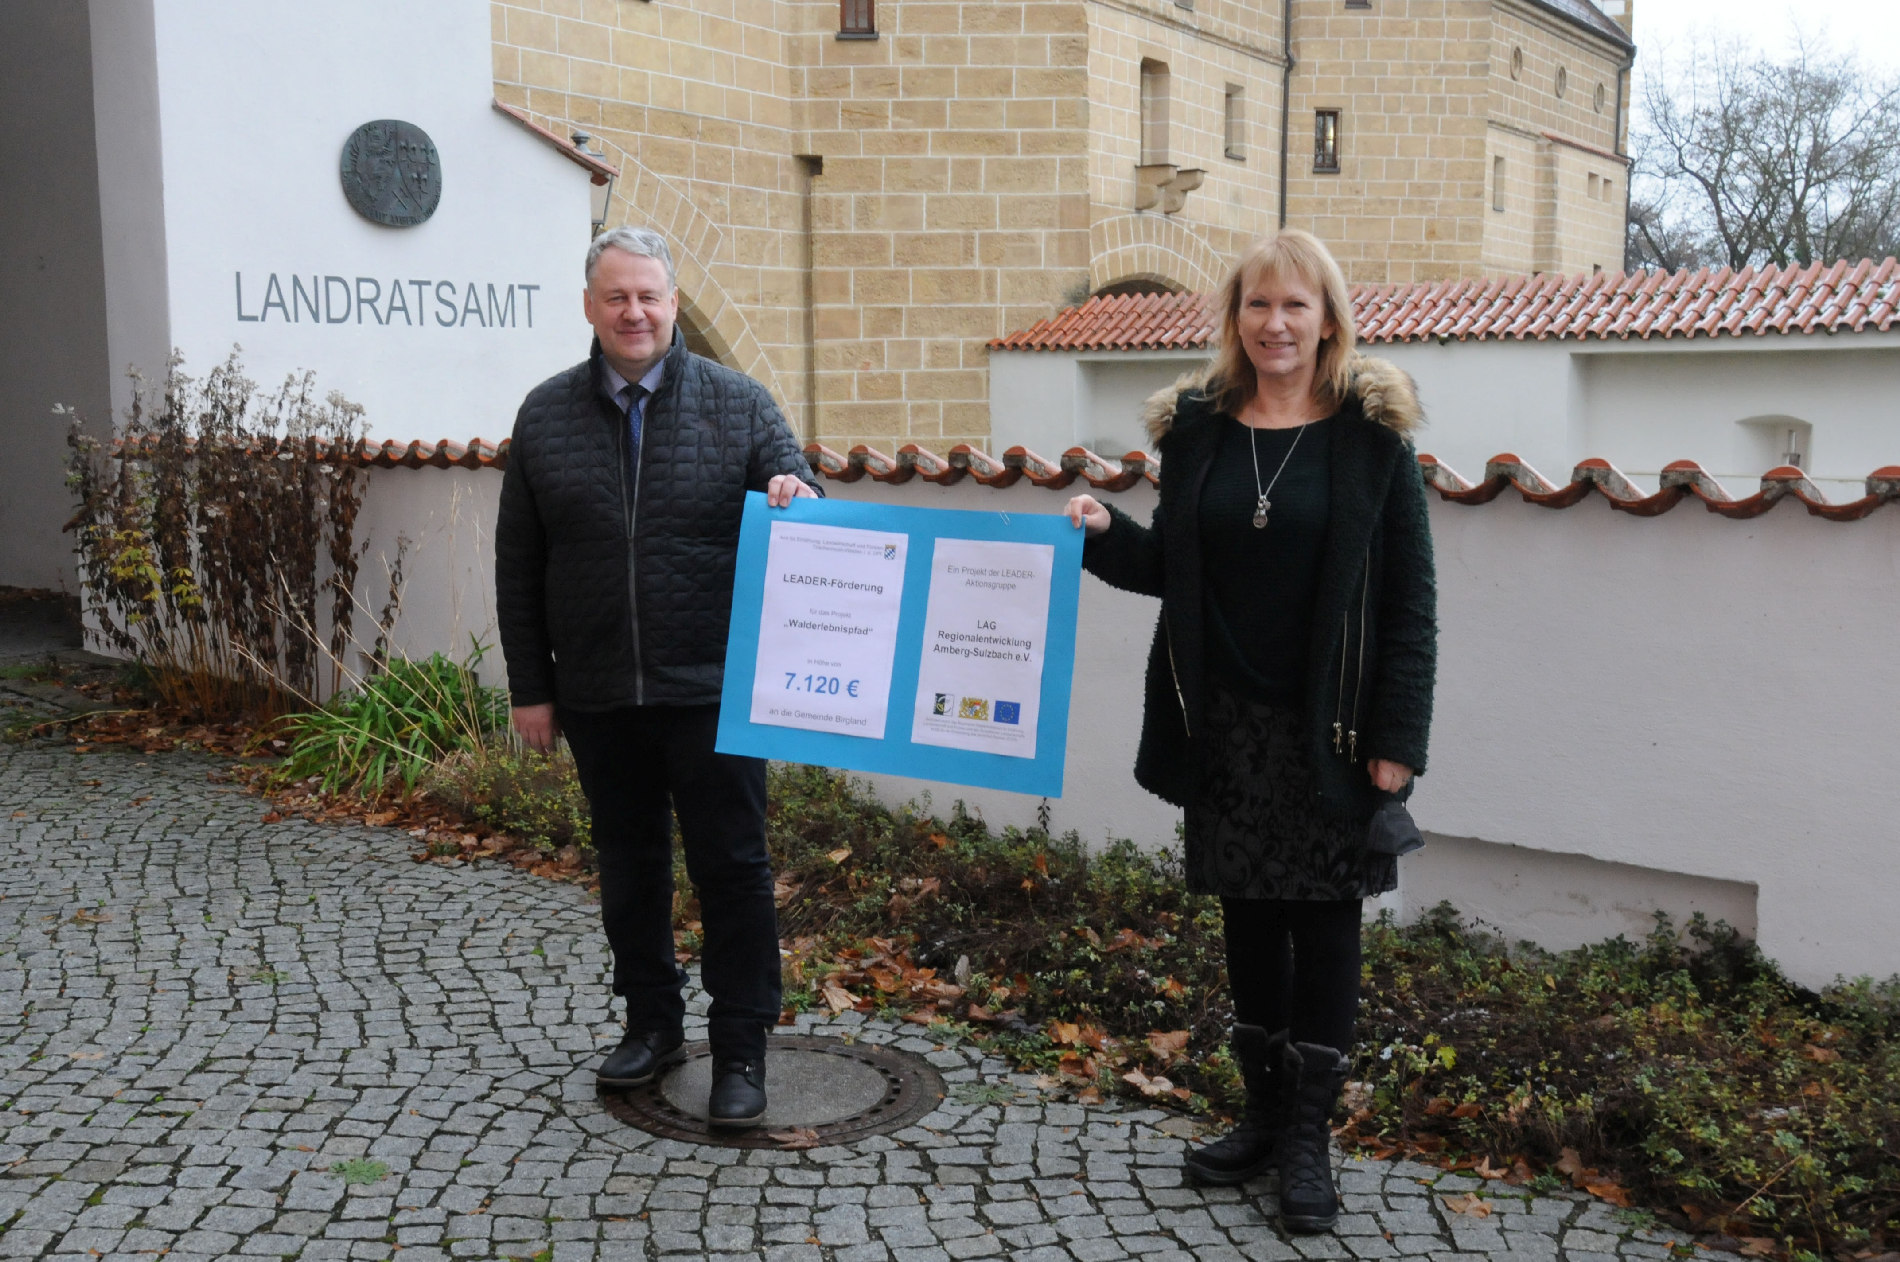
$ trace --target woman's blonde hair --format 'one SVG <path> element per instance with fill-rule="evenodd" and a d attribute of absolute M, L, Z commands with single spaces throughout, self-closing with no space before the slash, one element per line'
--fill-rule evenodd
<path fill-rule="evenodd" d="M 1357 341 L 1349 291 L 1339 266 L 1324 243 L 1313 234 L 1297 229 L 1282 229 L 1257 241 L 1241 254 L 1220 292 L 1219 346 L 1205 386 L 1208 396 L 1221 411 L 1235 415 L 1255 394 L 1257 376 L 1238 334 L 1238 315 L 1247 289 L 1262 276 L 1279 280 L 1291 276 L 1318 291 L 1322 298 L 1325 318 L 1333 324 L 1334 334 L 1319 343 L 1314 390 L 1328 406 L 1336 407 L 1346 397 L 1350 384 L 1349 362 Z"/>

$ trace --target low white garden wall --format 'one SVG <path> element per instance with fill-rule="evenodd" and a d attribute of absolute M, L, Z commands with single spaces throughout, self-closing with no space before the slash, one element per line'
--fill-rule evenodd
<path fill-rule="evenodd" d="M 1485 506 L 1432 502 L 1440 587 L 1440 667 L 1432 762 L 1412 805 L 1435 844 L 1404 861 L 1395 908 L 1411 916 L 1444 898 L 1509 934 L 1555 947 L 1649 929 L 1657 907 L 1680 917 L 1699 909 L 1751 931 L 1796 980 L 1817 985 L 1843 975 L 1900 973 L 1900 935 L 1892 929 L 1900 844 L 1893 698 L 1900 695 L 1900 503 L 1855 522 L 1821 521 L 1791 499 L 1753 520 L 1723 519 L 1690 500 L 1655 518 L 1618 513 L 1595 494 L 1567 510 L 1530 506 L 1509 491 Z M 1114 835 L 1152 846 L 1175 844 L 1177 813 L 1132 784 L 1142 676 L 1156 605 L 1084 577 L 1064 797 L 1048 804 L 1051 826 L 1096 843 Z M 364 515 L 374 558 L 400 529 L 415 539 L 401 640 L 411 651 L 466 646 L 466 631 L 492 626 L 488 569 L 497 473 L 486 470 L 377 470 Z M 1077 489 L 925 483 L 883 484 L 827 481 L 834 497 L 985 511 L 1056 512 Z M 960 800 L 995 825 L 1033 823 L 1038 799 L 883 777 L 873 787 L 890 802 L 928 795 L 938 811 Z M 1143 520 L 1154 506 L 1152 486 L 1103 494 Z"/>

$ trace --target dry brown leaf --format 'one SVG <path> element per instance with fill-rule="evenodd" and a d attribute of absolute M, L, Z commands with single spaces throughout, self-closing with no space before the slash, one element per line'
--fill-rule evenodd
<path fill-rule="evenodd" d="M 1101 1104 L 1105 1099 L 1099 1088 L 1092 1084 L 1078 1092 L 1076 1098 L 1079 1103 L 1088 1104 Z"/>
<path fill-rule="evenodd" d="M 1484 1156 L 1471 1167 L 1473 1173 L 1486 1180 L 1500 1180 L 1505 1178 L 1509 1172 L 1506 1168 L 1494 1166 L 1490 1163 L 1489 1156 Z"/>
<path fill-rule="evenodd" d="M 1058 1073 L 1066 1077 L 1091 1081 L 1097 1076 L 1097 1065 L 1094 1059 L 1077 1053 L 1070 1053 L 1062 1057 L 1058 1065 Z"/>
<path fill-rule="evenodd" d="M 828 860 L 834 864 L 842 864 L 851 854 L 851 850 L 847 847 L 842 847 L 828 852 L 826 856 Z"/>
<path fill-rule="evenodd" d="M 1460 1104 L 1452 1110 L 1452 1117 L 1460 1119 L 1466 1119 L 1481 1116 L 1483 1111 L 1481 1106 L 1474 1102 L 1466 1102 Z"/>
<path fill-rule="evenodd" d="M 1566 1147 L 1561 1150 L 1560 1159 L 1554 1164 L 1557 1170 L 1574 1181 L 1583 1175 L 1585 1168 L 1577 1151 L 1570 1147 Z"/>
<path fill-rule="evenodd" d="M 1050 1024 L 1048 1037 L 1054 1044 L 1073 1046 L 1079 1043 L 1079 1027 L 1072 1023 L 1054 1021 Z"/>
<path fill-rule="evenodd" d="M 1630 1196 L 1628 1190 L 1612 1181 L 1587 1182 L 1583 1185 L 1585 1191 L 1596 1197 L 1623 1208 L 1630 1207 Z"/>
<path fill-rule="evenodd" d="M 1745 1256 L 1756 1257 L 1772 1257 L 1776 1251 L 1776 1243 L 1772 1238 L 1758 1237 L 1751 1237 L 1742 1239 L 1740 1252 Z"/>
<path fill-rule="evenodd" d="M 929 835 L 928 840 L 935 847 L 940 850 L 947 848 L 951 843 L 950 839 L 945 835 L 941 833 L 934 833 Z"/>
<path fill-rule="evenodd" d="M 767 1137 L 778 1143 L 782 1150 L 799 1150 L 815 1148 L 820 1144 L 819 1136 L 814 1129 L 806 1127 L 793 1127 L 785 1130 L 768 1132 Z"/>
<path fill-rule="evenodd" d="M 1135 1086 L 1144 1096 L 1155 1097 L 1174 1094 L 1177 1090 L 1172 1082 L 1164 1076 L 1150 1076 L 1136 1068 L 1122 1075 L 1123 1080 Z"/>
<path fill-rule="evenodd" d="M 1185 1030 L 1163 1032 L 1159 1031 L 1150 1032 L 1146 1037 L 1147 1046 L 1154 1054 L 1165 1062 L 1171 1061 L 1185 1052 L 1189 1038 L 1189 1032 Z"/>
<path fill-rule="evenodd" d="M 1483 1219 L 1490 1216 L 1494 1211 L 1490 1204 L 1473 1193 L 1467 1193 L 1459 1196 L 1442 1198 L 1445 1207 L 1452 1213 Z"/>
<path fill-rule="evenodd" d="M 1833 1063 L 1841 1060 L 1841 1053 L 1835 1049 L 1824 1047 L 1814 1044 L 1806 1044 L 1803 1049 L 1803 1055 L 1816 1063 Z"/>
<path fill-rule="evenodd" d="M 855 1009 L 857 1000 L 849 991 L 834 983 L 827 983 L 821 988 L 820 996 L 834 1015 Z"/>

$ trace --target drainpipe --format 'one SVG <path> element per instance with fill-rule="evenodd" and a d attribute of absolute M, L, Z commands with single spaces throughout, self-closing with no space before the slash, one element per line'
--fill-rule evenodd
<path fill-rule="evenodd" d="M 1632 162 L 1627 161 L 1629 155 L 1624 133 L 1624 106 L 1623 101 L 1626 83 L 1634 63 L 1634 52 L 1619 68 L 1616 99 L 1615 130 L 1613 137 L 1613 147 L 1618 154 L 1626 158 L 1625 177 L 1622 182 L 1625 206 L 1623 240 L 1623 271 L 1629 271 L 1629 224 L 1634 168 Z"/>
<path fill-rule="evenodd" d="M 1284 229 L 1288 222 L 1288 182 L 1290 135 L 1290 80 L 1294 65 L 1291 46 L 1292 10 L 1293 0 L 1283 0 L 1283 49 L 1284 63 L 1282 87 L 1282 105 L 1279 176 L 1279 227 Z"/>

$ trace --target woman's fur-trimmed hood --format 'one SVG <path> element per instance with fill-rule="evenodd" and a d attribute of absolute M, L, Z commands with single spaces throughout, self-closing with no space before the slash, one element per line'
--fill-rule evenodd
<path fill-rule="evenodd" d="M 1411 377 L 1391 362 L 1356 352 L 1349 361 L 1350 383 L 1347 402 L 1356 400 L 1365 418 L 1409 439 L 1424 424 L 1425 418 Z M 1201 389 L 1206 384 L 1208 368 L 1182 375 L 1173 385 L 1152 395 L 1143 408 L 1142 423 L 1151 443 L 1157 444 L 1172 430 L 1180 392 Z"/>

